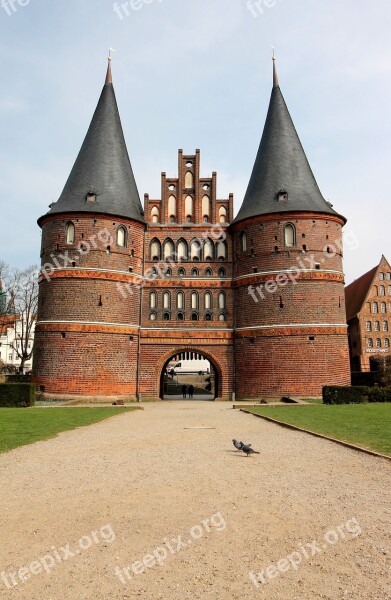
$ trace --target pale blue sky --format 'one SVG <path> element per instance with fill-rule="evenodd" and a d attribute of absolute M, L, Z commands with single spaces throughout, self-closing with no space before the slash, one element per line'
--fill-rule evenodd
<path fill-rule="evenodd" d="M 1 218 L 0 259 L 21 267 L 39 261 L 40 230 L 35 222 L 60 195 L 88 127 L 104 81 L 108 46 L 118 49 L 113 61 L 114 84 L 128 147 L 141 198 L 145 191 L 158 198 L 160 190 L 160 171 L 176 176 L 178 147 L 189 153 L 200 147 L 203 176 L 217 170 L 220 198 L 233 191 L 237 211 L 245 192 L 261 136 L 271 91 L 271 44 L 276 46 L 280 85 L 323 195 L 349 220 L 346 231 L 357 236 L 358 248 L 345 251 L 345 270 L 348 283 L 378 262 L 383 252 L 391 261 L 391 243 L 386 234 L 391 215 L 388 182 L 390 172 L 391 42 L 391 5 L 389 0 L 258 0 L 249 11 L 246 0 L 135 0 L 141 8 L 116 15 L 111 0 L 14 0 L 15 12 L 0 6 L 0 46 L 2 70 L 0 104 L 0 186 Z"/>

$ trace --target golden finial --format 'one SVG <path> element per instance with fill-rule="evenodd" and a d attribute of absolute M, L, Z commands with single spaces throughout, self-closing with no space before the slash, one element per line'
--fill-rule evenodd
<path fill-rule="evenodd" d="M 111 65 L 112 58 L 111 53 L 117 51 L 112 48 L 109 48 L 108 65 L 105 84 L 112 84 L 112 80 Z"/>
<path fill-rule="evenodd" d="M 273 67 L 273 87 L 279 87 L 278 75 L 277 73 L 276 62 L 275 49 L 272 45 L 272 49 L 273 53 L 272 55 Z"/>

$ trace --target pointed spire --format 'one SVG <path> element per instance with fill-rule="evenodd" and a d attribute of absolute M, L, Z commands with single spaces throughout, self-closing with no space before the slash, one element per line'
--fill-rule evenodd
<path fill-rule="evenodd" d="M 276 65 L 275 49 L 273 47 L 273 54 L 272 58 L 273 64 L 273 88 L 279 87 L 279 83 Z"/>
<path fill-rule="evenodd" d="M 105 85 L 110 84 L 112 84 L 112 79 L 111 62 L 111 57 L 108 62 L 107 72 L 106 76 Z"/>
<path fill-rule="evenodd" d="M 109 61 L 105 83 L 88 131 L 74 165 L 59 200 L 53 204 L 48 214 L 80 212 L 90 212 L 108 214 L 144 222 L 143 212 L 137 187 L 126 146 L 111 76 L 111 55 Z"/>
<path fill-rule="evenodd" d="M 314 176 L 297 133 L 279 86 L 275 62 L 275 57 L 273 52 L 273 88 L 267 117 L 261 141 L 246 194 L 239 212 L 234 221 L 236 222 L 260 215 L 285 212 L 314 212 L 338 215 L 323 197 Z"/>

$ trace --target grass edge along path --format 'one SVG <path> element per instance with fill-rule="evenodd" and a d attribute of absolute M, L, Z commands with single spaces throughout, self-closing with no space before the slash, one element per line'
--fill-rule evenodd
<path fill-rule="evenodd" d="M 323 405 L 278 407 L 251 407 L 243 411 L 270 419 L 278 423 L 292 427 L 348 445 L 358 449 L 365 450 L 391 459 L 391 405 L 386 403 L 375 403 L 369 404 L 330 406 Z"/>
<path fill-rule="evenodd" d="M 60 433 L 95 424 L 117 415 L 134 410 L 139 410 L 135 407 L 80 407 L 33 408 L 0 408 L 0 454 L 22 446 L 53 438 Z"/>

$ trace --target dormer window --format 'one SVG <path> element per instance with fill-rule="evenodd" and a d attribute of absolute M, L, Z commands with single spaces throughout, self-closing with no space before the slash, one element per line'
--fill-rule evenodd
<path fill-rule="evenodd" d="M 88 203 L 92 203 L 96 201 L 96 194 L 93 192 L 88 192 L 86 196 L 86 200 Z"/>
<path fill-rule="evenodd" d="M 277 195 L 277 200 L 280 202 L 286 202 L 288 199 L 288 194 L 286 190 L 280 190 Z"/>

